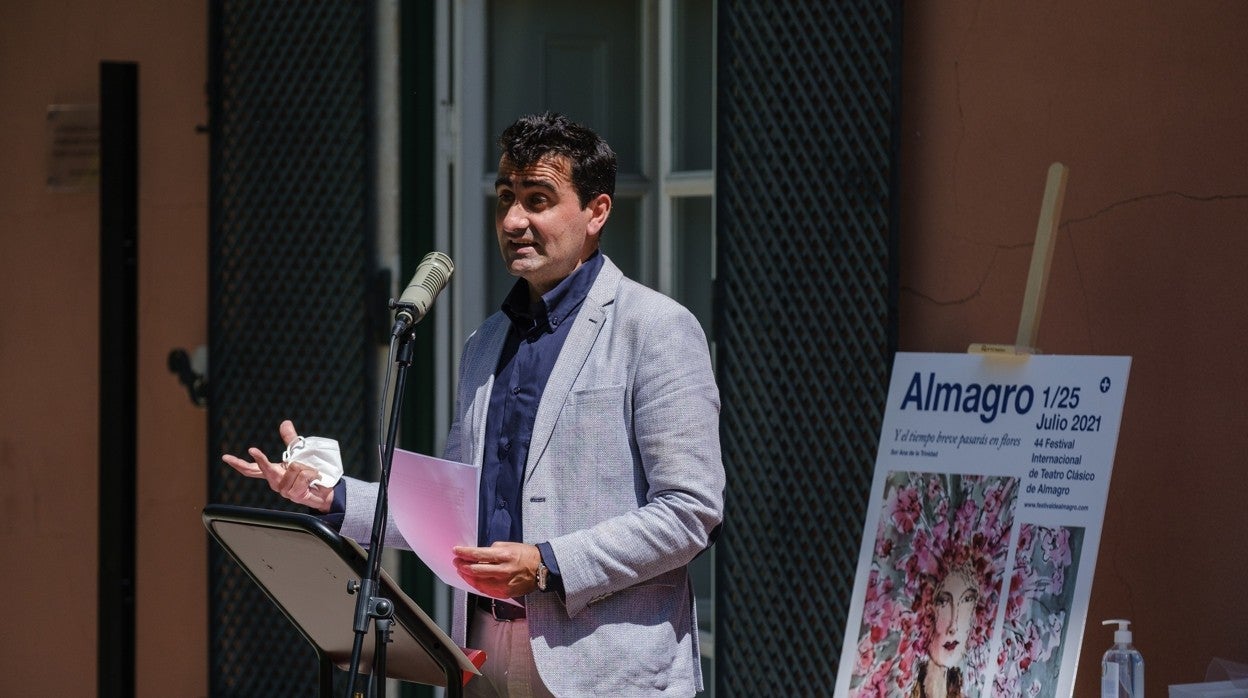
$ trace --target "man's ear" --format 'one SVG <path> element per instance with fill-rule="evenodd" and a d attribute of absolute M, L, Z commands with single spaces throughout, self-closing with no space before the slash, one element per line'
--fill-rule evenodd
<path fill-rule="evenodd" d="M 612 206 L 612 199 L 608 194 L 602 193 L 591 199 L 586 208 L 590 213 L 591 217 L 587 226 L 587 232 L 591 235 L 597 235 L 605 224 L 609 216 Z"/>

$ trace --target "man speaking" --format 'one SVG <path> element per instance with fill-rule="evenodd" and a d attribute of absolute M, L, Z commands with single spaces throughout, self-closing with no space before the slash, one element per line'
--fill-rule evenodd
<path fill-rule="evenodd" d="M 503 263 L 519 279 L 502 304 L 467 340 L 461 360 L 455 414 L 443 457 L 481 467 L 479 545 L 454 548 L 456 570 L 470 585 L 486 594 L 516 598 L 519 608 L 456 590 L 451 635 L 458 644 L 487 651 L 483 675 L 466 686 L 469 696 L 691 695 L 702 689 L 696 616 L 688 563 L 712 543 L 722 517 L 724 479 L 718 431 L 719 400 L 705 337 L 695 317 L 678 303 L 625 277 L 598 247 L 613 204 L 616 155 L 595 132 L 556 113 L 522 117 L 503 132 L 496 190 L 495 227 Z M 333 489 L 312 486 L 318 471 L 299 463 L 273 463 L 253 447 L 253 463 L 228 455 L 224 460 L 245 475 L 264 478 L 283 496 L 325 512 L 342 511 L 342 535 L 368 542 L 377 484 L 345 478 Z M 290 422 L 282 423 L 282 439 L 289 444 L 297 435 Z"/>

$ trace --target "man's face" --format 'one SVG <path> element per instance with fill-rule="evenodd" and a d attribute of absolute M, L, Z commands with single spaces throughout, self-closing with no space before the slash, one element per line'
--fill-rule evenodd
<path fill-rule="evenodd" d="M 501 254 L 510 274 L 524 278 L 529 284 L 531 297 L 535 299 L 555 286 L 574 271 L 597 247 L 599 233 L 609 213 L 612 199 L 606 194 L 598 195 L 583 209 L 571 181 L 571 161 L 563 156 L 547 156 L 525 168 L 518 169 L 505 157 L 500 160 L 496 191 L 495 225 Z"/>
<path fill-rule="evenodd" d="M 979 595 L 978 589 L 965 574 L 956 571 L 947 576 L 937 589 L 934 598 L 934 631 L 928 648 L 931 659 L 940 666 L 948 668 L 957 666 L 965 655 Z"/>

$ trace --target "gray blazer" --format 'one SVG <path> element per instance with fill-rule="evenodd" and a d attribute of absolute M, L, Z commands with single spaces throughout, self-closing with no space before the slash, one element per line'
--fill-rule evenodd
<path fill-rule="evenodd" d="M 607 258 L 571 329 L 546 386 L 536 416 L 523 487 L 524 542 L 549 542 L 558 560 L 566 595 L 535 592 L 526 597 L 532 650 L 544 683 L 557 695 L 691 695 L 702 689 L 696 615 L 687 564 L 711 543 L 710 534 L 722 519 L 724 477 L 718 431 L 719 401 L 705 337 L 695 317 L 678 303 L 629 279 Z M 461 362 L 455 416 L 443 457 L 480 466 L 493 375 L 509 324 L 505 315 L 496 312 L 467 340 Z M 343 535 L 367 540 L 375 501 L 375 486 L 349 480 Z M 456 590 L 452 638 L 464 645 L 467 621 L 467 596 Z M 401 541 L 396 529 L 390 528 L 386 540 Z"/>

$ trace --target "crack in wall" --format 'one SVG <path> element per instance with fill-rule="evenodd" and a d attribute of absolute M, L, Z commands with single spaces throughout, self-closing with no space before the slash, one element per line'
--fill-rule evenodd
<path fill-rule="evenodd" d="M 992 248 L 992 255 L 986 264 L 984 272 L 980 277 L 974 289 L 969 293 L 961 297 L 947 300 L 941 300 L 923 292 L 912 286 L 900 286 L 901 293 L 908 293 L 928 301 L 934 305 L 943 306 L 952 306 L 966 303 L 980 296 L 983 287 L 988 277 L 993 271 L 999 253 L 1034 247 L 1034 241 L 1024 243 L 1008 243 L 988 245 Z"/>
<path fill-rule="evenodd" d="M 1077 247 L 1069 230 L 1073 226 L 1097 219 L 1116 209 L 1135 204 L 1171 197 L 1176 197 L 1190 201 L 1203 203 L 1221 201 L 1248 199 L 1248 194 L 1218 194 L 1201 196 L 1168 189 L 1164 192 L 1144 194 L 1115 201 L 1088 215 L 1067 219 L 1059 224 L 1058 231 L 1066 230 L 1067 234 L 1061 238 L 1068 241 L 1077 282 L 1077 295 L 1081 301 L 1084 326 L 1087 331 L 1087 346 L 1091 352 L 1096 353 L 1096 344 L 1093 330 L 1094 324 L 1091 320 L 1091 309 L 1088 290 L 1079 260 Z"/>
<path fill-rule="evenodd" d="M 1115 201 L 1088 215 L 1065 219 L 1058 224 L 1058 231 L 1067 230 L 1073 226 L 1096 219 L 1118 208 L 1148 201 L 1170 197 L 1176 197 L 1195 202 L 1210 202 L 1248 200 L 1248 194 L 1228 194 L 1196 195 L 1174 190 L 1168 190 L 1163 192 L 1144 194 Z M 987 279 L 994 269 L 999 252 L 1034 247 L 1034 240 L 1023 243 L 992 244 L 993 253 L 973 290 L 960 297 L 942 300 L 920 290 L 916 286 L 902 285 L 899 289 L 901 293 L 911 295 L 937 306 L 953 306 L 965 304 L 981 296 L 983 287 Z M 1079 295 L 1084 301 L 1084 310 L 1085 320 L 1089 315 L 1086 287 L 1078 259 L 1077 248 L 1071 243 L 1070 248 L 1079 285 Z M 1063 240 L 1071 239 L 1071 235 L 1062 236 Z"/>
<path fill-rule="evenodd" d="M 901 293 L 907 293 L 925 300 L 934 305 L 941 306 L 954 306 L 964 304 L 979 297 L 988 276 L 994 267 L 1000 247 L 994 247 L 991 257 L 986 266 L 984 274 L 982 274 L 975 287 L 970 293 L 962 297 L 948 300 L 941 300 L 921 291 L 917 287 L 903 285 L 899 289 Z"/>
<path fill-rule="evenodd" d="M 1220 194 L 1201 196 L 1173 190 L 1169 190 L 1159 193 L 1145 194 L 1116 201 L 1088 215 L 1076 218 L 1071 218 L 1060 223 L 1059 228 L 1064 228 L 1100 217 L 1115 209 L 1133 204 L 1156 199 L 1171 197 L 1175 197 L 1198 202 L 1207 202 L 1248 199 L 1248 194 Z"/>

